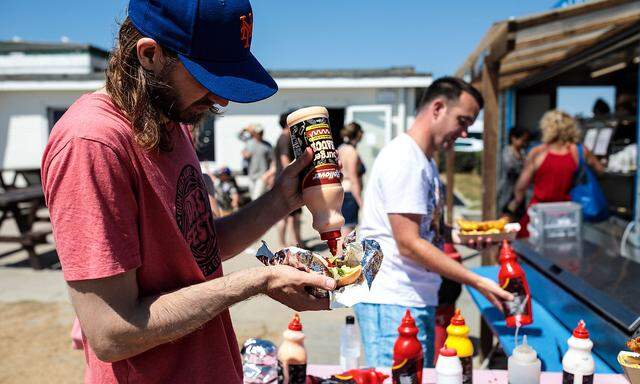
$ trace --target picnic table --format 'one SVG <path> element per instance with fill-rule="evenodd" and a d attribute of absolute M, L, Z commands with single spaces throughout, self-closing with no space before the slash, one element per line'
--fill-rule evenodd
<path fill-rule="evenodd" d="M 519 340 L 521 344 L 523 335 L 527 335 L 527 343 L 536 350 L 541 361 L 543 371 L 562 372 L 562 357 L 568 348 L 566 340 L 571 336 L 572 330 L 568 329 L 536 299 L 532 297 L 533 324 L 520 328 Z M 467 287 L 483 318 L 499 341 L 502 348 L 507 355 L 511 355 L 515 346 L 515 329 L 506 327 L 504 315 L 496 308 L 481 294 L 475 289 Z M 616 373 L 597 353 L 597 340 L 594 340 L 594 357 L 596 373 Z M 485 266 L 473 269 L 477 274 L 497 281 L 499 266 Z"/>
<path fill-rule="evenodd" d="M 42 231 L 34 231 L 33 226 L 35 222 L 42 219 L 37 216 L 37 212 L 44 202 L 44 195 L 40 184 L 19 188 L 13 188 L 0 192 L 0 230 L 5 221 L 12 218 L 15 222 L 19 231 L 19 235 L 0 235 L 0 242 L 20 243 L 22 249 L 27 251 L 32 268 L 37 269 L 42 269 L 42 265 L 35 251 L 35 245 L 46 243 L 46 236 L 52 232 L 50 230 Z"/>

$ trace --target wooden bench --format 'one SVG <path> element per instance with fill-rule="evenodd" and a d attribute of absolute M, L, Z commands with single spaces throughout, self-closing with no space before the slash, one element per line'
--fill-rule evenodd
<path fill-rule="evenodd" d="M 0 242 L 8 242 L 21 244 L 21 248 L 27 251 L 32 268 L 37 269 L 42 269 L 42 265 L 35 251 L 35 246 L 39 244 L 45 244 L 47 235 L 51 233 L 51 230 L 43 231 L 33 231 L 33 225 L 38 219 L 37 212 L 44 202 L 44 197 L 41 185 L 35 185 L 22 188 L 10 189 L 0 193 L 0 229 L 5 220 L 10 219 L 14 219 L 19 231 L 19 235 L 0 235 Z"/>

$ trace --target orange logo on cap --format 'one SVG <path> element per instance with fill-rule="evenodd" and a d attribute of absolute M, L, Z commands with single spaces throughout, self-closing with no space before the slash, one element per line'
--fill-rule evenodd
<path fill-rule="evenodd" d="M 253 26 L 252 13 L 249 13 L 247 17 L 244 15 L 240 17 L 241 23 L 241 30 L 240 32 L 241 36 L 241 40 L 244 41 L 244 48 L 250 48 L 251 41 L 252 37 L 252 28 Z"/>

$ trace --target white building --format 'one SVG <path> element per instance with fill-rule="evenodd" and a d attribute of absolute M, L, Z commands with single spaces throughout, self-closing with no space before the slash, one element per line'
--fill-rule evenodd
<path fill-rule="evenodd" d="M 237 171 L 241 166 L 241 150 L 244 144 L 237 138 L 242 128 L 250 124 L 259 123 L 265 128 L 265 139 L 273 144 L 281 131 L 278 122 L 279 114 L 295 106 L 324 105 L 329 109 L 335 133 L 347 122 L 356 121 L 362 124 L 365 134 L 361 149 L 365 164 L 370 165 L 380 148 L 397 133 L 405 131 L 412 121 L 420 92 L 432 82 L 430 74 L 417 73 L 410 67 L 375 70 L 277 71 L 270 72 L 281 89 L 276 95 L 264 101 L 251 104 L 230 104 L 226 114 L 205 120 L 198 142 L 199 154 L 202 160 L 210 160 L 219 165 L 227 165 Z M 0 42 L 0 169 L 37 168 L 51 128 L 64 111 L 82 94 L 93 91 L 103 86 L 108 52 L 92 46 L 65 43 Z"/>

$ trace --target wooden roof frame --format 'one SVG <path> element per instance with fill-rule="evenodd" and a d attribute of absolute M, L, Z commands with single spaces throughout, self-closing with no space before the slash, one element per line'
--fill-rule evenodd
<path fill-rule="evenodd" d="M 630 29 L 635 29 L 636 24 L 640 22 L 640 3 L 636 0 L 598 0 L 523 17 L 496 22 L 490 28 L 475 49 L 456 72 L 456 75 L 479 85 L 483 66 L 485 62 L 495 63 L 499 71 L 498 81 L 500 90 L 519 85 L 524 82 L 531 84 L 528 78 L 536 76 L 552 67 L 556 68 L 556 74 L 561 63 L 569 61 L 581 52 L 585 51 Z"/>

